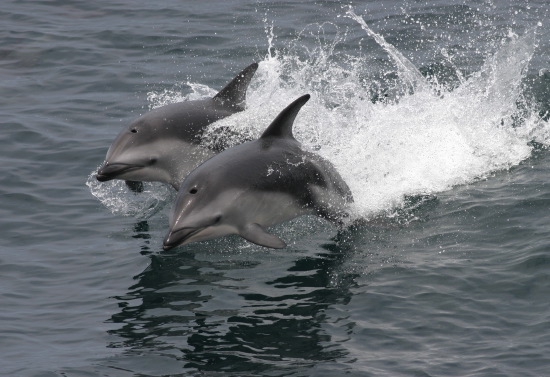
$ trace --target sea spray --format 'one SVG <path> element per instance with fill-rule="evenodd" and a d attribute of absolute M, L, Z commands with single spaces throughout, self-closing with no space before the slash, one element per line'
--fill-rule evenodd
<path fill-rule="evenodd" d="M 355 198 L 354 216 L 369 218 L 405 205 L 407 196 L 432 195 L 457 185 L 471 182 L 520 163 L 531 155 L 530 141 L 548 144 L 550 132 L 547 122 L 540 119 L 523 97 L 521 83 L 536 46 L 536 29 L 530 30 L 520 37 L 510 33 L 495 54 L 489 57 L 479 71 L 466 77 L 459 71 L 455 72 L 460 81 L 456 88 L 423 76 L 418 68 L 380 35 L 375 32 L 350 8 L 345 14 L 384 49 L 395 66 L 396 79 L 386 82 L 370 81 L 365 78 L 377 76 L 370 71 L 359 45 L 356 51 L 336 52 L 336 45 L 349 37 L 333 23 L 309 25 L 287 49 L 278 49 L 273 45 L 275 38 L 273 26 L 266 28 L 269 47 L 247 92 L 247 110 L 211 124 L 205 135 L 204 143 L 214 142 L 222 132 L 227 146 L 239 144 L 244 140 L 258 137 L 280 111 L 298 96 L 309 93 L 313 96 L 295 121 L 295 137 L 308 149 L 320 154 L 333 163 L 351 188 Z M 91 192 L 115 213 L 144 216 L 152 214 L 150 199 L 162 207 L 169 199 L 169 195 L 155 193 L 153 189 L 144 194 L 155 197 L 143 201 L 141 206 L 127 204 L 138 195 L 129 194 L 114 201 L 108 190 L 96 185 Z M 215 90 L 199 83 L 187 83 L 192 92 L 183 96 L 177 91 L 150 92 L 148 98 L 152 108 L 168 103 L 213 96 Z M 312 47 L 301 42 L 306 34 L 315 36 L 316 44 Z M 335 29 L 335 33 L 324 33 L 326 28 Z M 453 58 L 445 51 L 447 62 Z"/>
<path fill-rule="evenodd" d="M 510 36 L 495 55 L 489 58 L 480 71 L 463 80 L 461 85 L 453 90 L 421 75 L 419 70 L 394 47 L 369 28 L 365 22 L 350 9 L 347 14 L 386 50 L 396 67 L 397 85 L 408 89 L 390 91 L 397 95 L 374 101 L 372 94 L 381 86 L 377 82 L 374 88 L 363 80 L 364 61 L 360 56 L 334 57 L 334 45 L 319 43 L 317 49 L 308 48 L 305 56 L 281 53 L 269 54 L 261 64 L 249 96 L 252 100 L 263 93 L 270 93 L 271 99 L 262 98 L 261 104 L 251 100 L 247 111 L 236 118 L 228 118 L 211 126 L 212 133 L 220 126 L 243 130 L 258 135 L 277 112 L 291 99 L 305 92 L 312 93 L 312 98 L 299 115 L 295 127 L 297 138 L 308 148 L 315 151 L 334 163 L 354 193 L 356 216 L 368 217 L 404 204 L 404 198 L 413 195 L 432 194 L 485 177 L 495 171 L 512 167 L 530 156 L 534 130 L 540 136 L 549 125 L 538 118 L 534 109 L 524 113 L 529 104 L 523 103 L 521 82 L 535 47 L 535 30 L 530 30 L 522 37 Z M 542 137 L 538 137 L 538 142 L 546 142 Z M 312 54 L 324 57 L 317 60 Z"/>
<path fill-rule="evenodd" d="M 154 215 L 164 208 L 167 204 L 172 202 L 175 197 L 175 192 L 170 186 L 156 182 L 143 182 L 144 192 L 136 193 L 130 191 L 123 180 L 113 180 L 105 182 L 99 182 L 96 178 L 96 170 L 88 176 L 86 183 L 90 190 L 93 196 L 97 198 L 101 203 L 115 215 L 134 217 L 138 219 L 147 219 Z"/>

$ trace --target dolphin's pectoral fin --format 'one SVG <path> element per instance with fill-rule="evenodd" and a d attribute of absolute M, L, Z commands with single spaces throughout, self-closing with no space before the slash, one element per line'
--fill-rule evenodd
<path fill-rule="evenodd" d="M 269 233 L 260 225 L 256 223 L 251 223 L 253 224 L 248 224 L 245 228 L 240 231 L 240 236 L 251 242 L 261 246 L 278 249 L 286 247 L 286 243 L 278 237 L 274 235 Z"/>
<path fill-rule="evenodd" d="M 127 187 L 132 191 L 135 193 L 142 193 L 144 189 L 143 182 L 139 181 L 132 181 L 126 180 L 125 182 Z"/>

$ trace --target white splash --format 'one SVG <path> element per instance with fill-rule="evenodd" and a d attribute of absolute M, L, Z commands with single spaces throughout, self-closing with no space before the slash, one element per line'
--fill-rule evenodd
<path fill-rule="evenodd" d="M 333 163 L 351 188 L 355 198 L 357 216 L 366 217 L 403 205 L 405 196 L 432 194 L 485 177 L 495 171 L 512 167 L 531 156 L 530 140 L 549 145 L 550 128 L 522 99 L 521 81 L 536 45 L 534 28 L 521 37 L 512 35 L 475 75 L 465 78 L 457 71 L 462 84 L 452 91 L 423 77 L 418 69 L 396 49 L 368 27 L 364 20 L 350 9 L 347 14 L 385 49 L 395 64 L 400 94 L 385 101 L 372 102 L 372 88 L 360 78 L 365 62 L 359 57 L 348 56 L 344 63 L 333 56 L 334 45 L 321 44 L 305 58 L 273 51 L 269 45 L 269 53 L 261 64 L 247 94 L 248 111 L 213 124 L 212 130 L 222 126 L 257 136 L 290 101 L 307 92 L 313 96 L 296 118 L 295 136 L 308 148 L 316 151 Z M 344 36 L 338 34 L 334 43 Z"/>
<path fill-rule="evenodd" d="M 273 46 L 273 28 L 268 28 L 268 52 L 253 79 L 247 93 L 247 110 L 212 124 L 208 132 L 214 135 L 228 129 L 235 132 L 236 138 L 228 140 L 230 145 L 240 143 L 240 135 L 257 138 L 282 109 L 299 96 L 309 92 L 312 97 L 298 115 L 294 129 L 296 138 L 307 148 L 319 153 L 333 163 L 352 190 L 355 200 L 355 212 L 358 217 L 369 217 L 403 205 L 406 196 L 433 194 L 488 176 L 493 172 L 517 165 L 531 155 L 530 141 L 550 145 L 550 127 L 522 97 L 521 82 L 536 46 L 534 28 L 520 37 L 510 34 L 497 53 L 487 60 L 480 71 L 466 78 L 457 70 L 460 86 L 453 91 L 426 79 L 414 65 L 393 46 L 375 32 L 350 8 L 346 15 L 353 20 L 386 51 L 393 62 L 398 80 L 388 92 L 395 95 L 383 100 L 373 100 L 373 94 L 379 91 L 380 83 L 365 81 L 367 65 L 359 50 L 336 53 L 334 48 L 348 36 L 332 23 L 307 26 L 318 31 L 318 45 L 314 49 L 300 45 L 300 37 L 283 53 Z M 148 97 L 152 107 L 183 100 L 191 100 L 214 95 L 216 91 L 204 85 L 187 83 L 193 93 L 183 96 L 177 92 L 150 93 Z M 125 209 L 128 193 L 119 198 L 112 188 L 101 201 L 108 206 L 113 202 L 114 212 L 143 213 L 152 205 L 150 201 L 137 211 Z M 337 31 L 331 41 L 323 37 L 325 28 L 333 28 Z M 450 63 L 452 57 L 445 51 L 444 56 Z"/>
<path fill-rule="evenodd" d="M 186 85 L 192 89 L 190 93 L 183 95 L 180 91 L 164 89 L 162 92 L 151 92 L 147 93 L 147 98 L 150 110 L 156 108 L 167 105 L 172 103 L 188 101 L 197 100 L 214 96 L 217 92 L 206 85 L 202 84 L 187 82 Z"/>
<path fill-rule="evenodd" d="M 161 183 L 147 182 L 142 183 L 144 188 L 143 192 L 137 194 L 131 191 L 122 180 L 113 180 L 105 182 L 99 182 L 95 177 L 97 171 L 93 171 L 88 177 L 86 184 L 89 188 L 93 196 L 97 198 L 101 203 L 115 215 L 134 217 L 138 219 L 148 219 L 174 200 L 175 194 L 174 190 L 170 187 Z"/>

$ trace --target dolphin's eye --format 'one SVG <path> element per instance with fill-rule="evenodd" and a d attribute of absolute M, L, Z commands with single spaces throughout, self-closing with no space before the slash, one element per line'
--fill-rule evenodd
<path fill-rule="evenodd" d="M 130 131 L 133 133 L 137 133 L 138 132 L 136 128 L 132 128 Z"/>
<path fill-rule="evenodd" d="M 153 157 L 151 158 L 150 159 L 150 164 L 152 165 L 157 163 L 157 158 Z"/>
<path fill-rule="evenodd" d="M 220 215 L 218 215 L 214 220 L 215 223 L 219 223 L 221 220 L 222 216 Z"/>
<path fill-rule="evenodd" d="M 198 192 L 197 188 L 193 188 L 188 192 L 191 194 L 196 194 Z"/>

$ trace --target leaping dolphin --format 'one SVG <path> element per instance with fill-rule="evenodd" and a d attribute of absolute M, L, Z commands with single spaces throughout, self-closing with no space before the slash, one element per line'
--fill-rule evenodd
<path fill-rule="evenodd" d="M 292 126 L 298 112 L 309 99 L 310 95 L 304 95 L 293 102 L 279 114 L 258 140 L 242 144 L 226 150 L 206 161 L 188 175 L 180 187 L 170 221 L 170 229 L 163 244 L 165 250 L 188 243 L 211 239 L 231 234 L 236 234 L 255 244 L 272 248 L 282 248 L 287 246 L 282 239 L 268 232 L 266 228 L 302 215 L 311 214 L 320 216 L 335 223 L 340 223 L 353 199 L 350 189 L 330 162 L 316 154 L 303 150 L 301 144 L 293 137 Z"/>
<path fill-rule="evenodd" d="M 246 93 L 249 84 L 258 67 L 258 63 L 253 63 L 241 72 L 213 98 L 171 104 L 157 108 L 145 114 L 134 121 L 118 135 L 108 150 L 104 163 L 97 172 L 97 181 L 107 181 L 113 179 L 123 179 L 131 189 L 138 191 L 142 181 L 158 181 L 170 184 L 177 190 L 186 175 L 203 161 L 214 155 L 217 151 L 209 149 L 201 145 L 201 136 L 208 125 L 218 120 L 244 110 Z"/>

